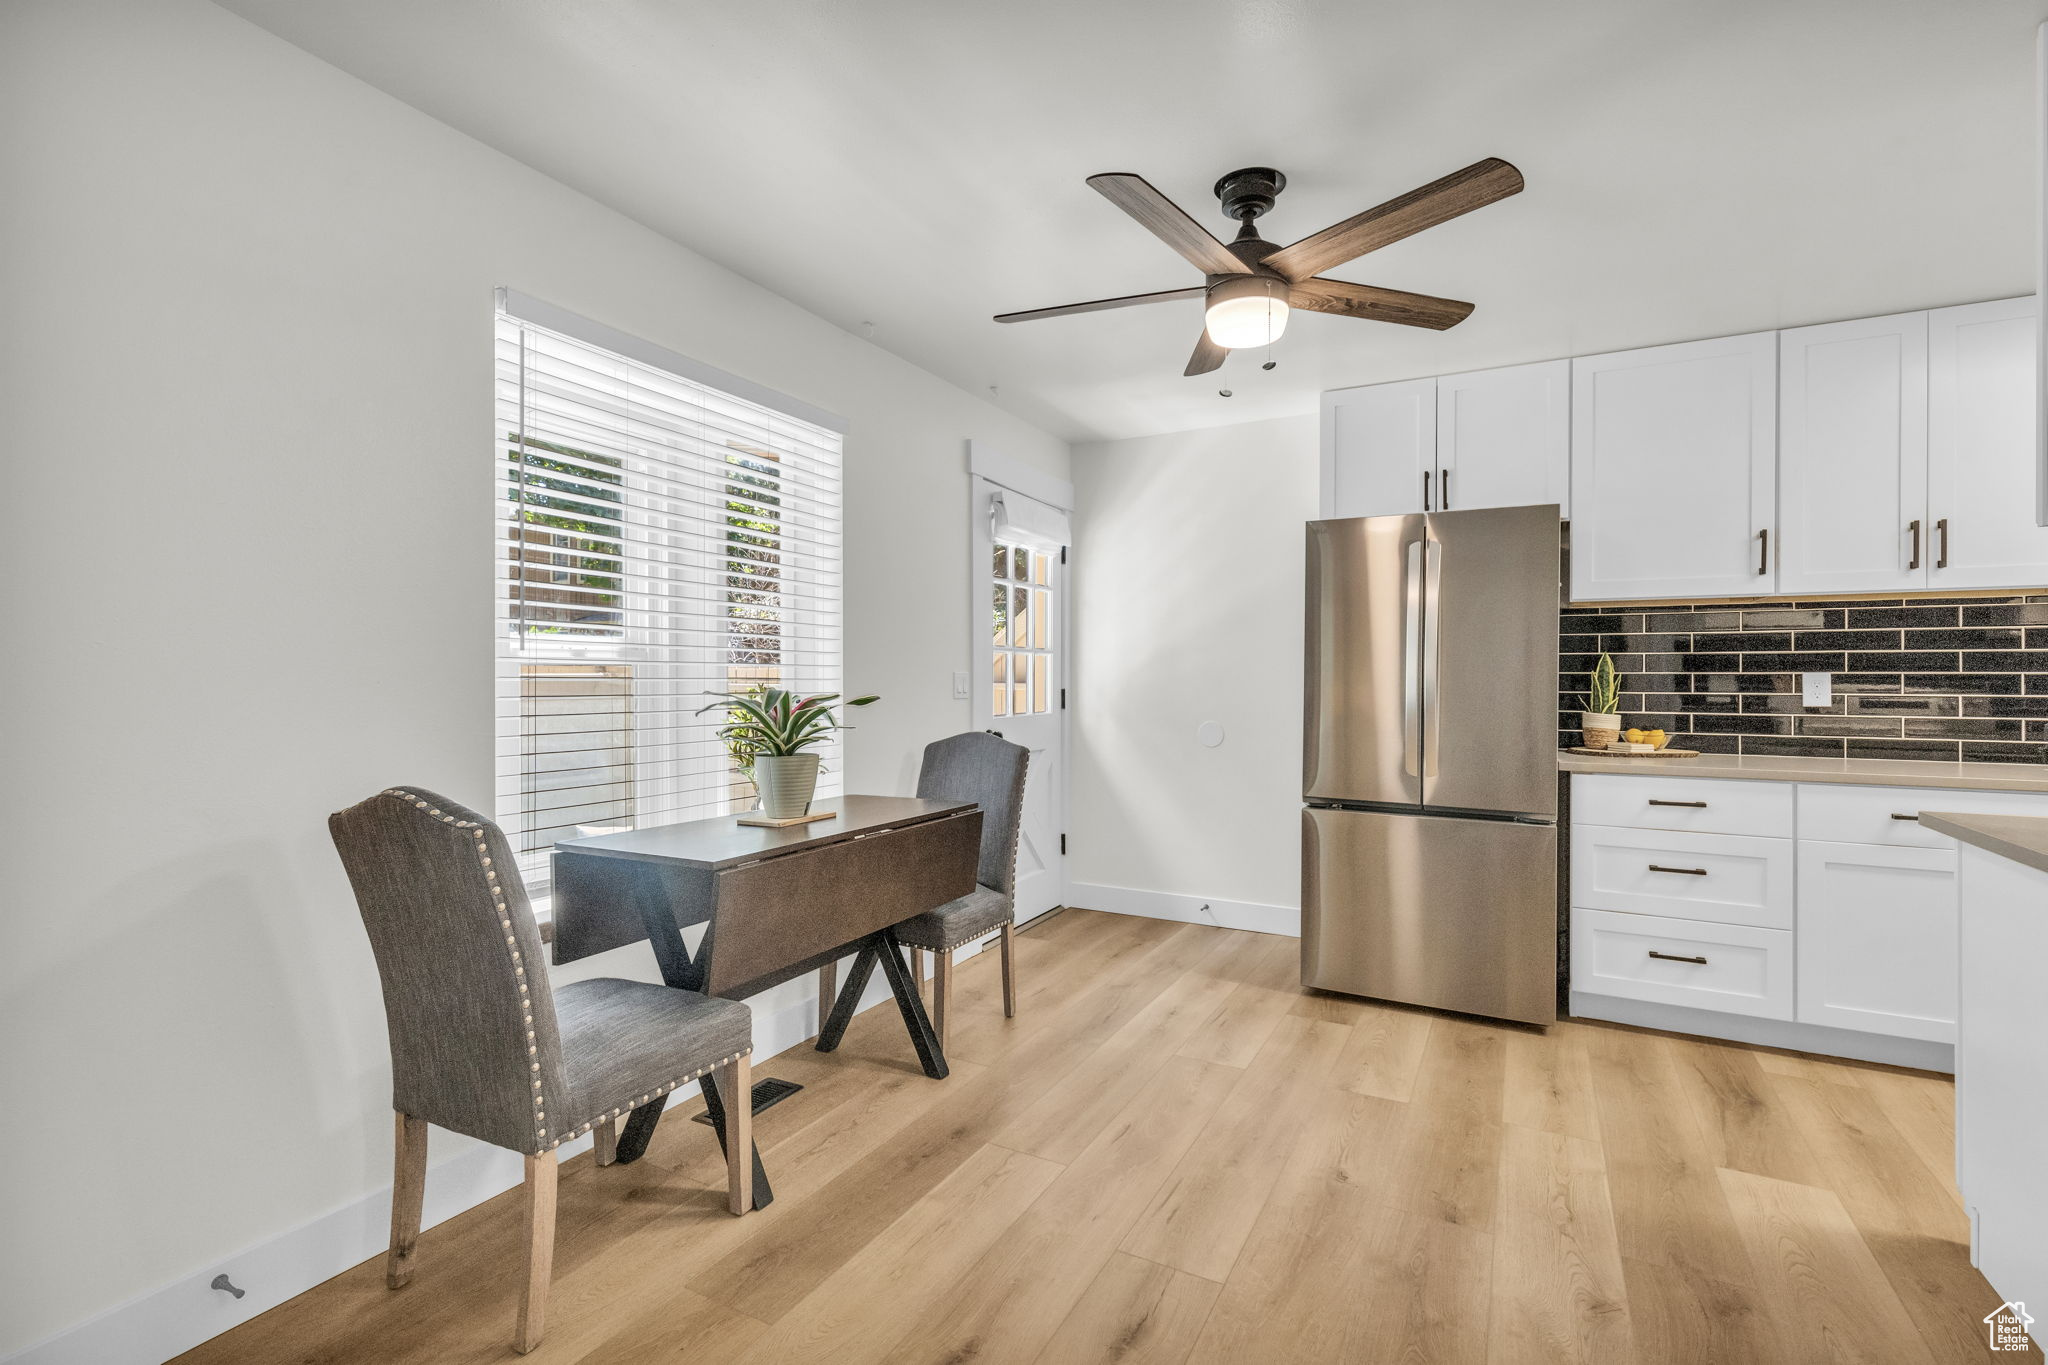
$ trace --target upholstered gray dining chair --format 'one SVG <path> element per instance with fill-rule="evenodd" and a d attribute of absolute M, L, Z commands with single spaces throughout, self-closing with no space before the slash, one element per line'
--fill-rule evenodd
<path fill-rule="evenodd" d="M 922 950 L 934 954 L 933 1022 L 942 1050 L 946 1042 L 954 950 L 1000 926 L 1001 971 L 1005 1017 L 1015 1015 L 1014 953 L 1013 946 L 1016 867 L 1030 750 L 988 732 L 968 732 L 931 743 L 924 751 L 916 793 L 920 798 L 977 802 L 984 812 L 976 889 L 961 898 L 896 924 L 895 936 L 909 948 L 913 979 L 922 991 Z"/>
<path fill-rule="evenodd" d="M 428 1125 L 435 1124 L 524 1155 L 528 1241 L 515 1348 L 529 1352 L 542 1338 L 552 1261 L 558 1148 L 566 1141 L 594 1132 L 598 1164 L 610 1164 L 619 1117 L 715 1069 L 728 1097 L 750 1095 L 751 1014 L 746 1004 L 653 984 L 601 977 L 549 988 L 540 937 L 507 839 L 491 821 L 425 789 L 394 787 L 329 817 L 330 832 L 354 890 L 381 977 L 393 1067 L 396 1155 L 387 1285 L 396 1290 L 412 1278 L 422 1213 Z M 752 1207 L 751 1107 L 743 1101 L 725 1104 L 730 1210 L 742 1215 Z"/>

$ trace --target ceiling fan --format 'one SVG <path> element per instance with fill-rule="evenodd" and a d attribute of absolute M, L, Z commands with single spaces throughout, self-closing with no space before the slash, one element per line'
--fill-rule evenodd
<path fill-rule="evenodd" d="M 1472 313 L 1472 303 L 1322 278 L 1317 273 L 1523 190 L 1522 174 L 1507 161 L 1490 157 L 1281 248 L 1262 239 L 1253 224 L 1271 208 L 1287 180 L 1278 170 L 1256 166 L 1225 175 L 1213 188 L 1224 214 L 1242 224 L 1235 240 L 1226 246 L 1142 177 L 1128 172 L 1091 175 L 1086 182 L 1205 273 L 1205 285 L 998 315 L 995 322 L 1009 323 L 1196 297 L 1205 297 L 1205 327 L 1183 374 L 1191 376 L 1218 369 L 1230 350 L 1262 346 L 1280 338 L 1290 307 L 1443 331 Z"/>

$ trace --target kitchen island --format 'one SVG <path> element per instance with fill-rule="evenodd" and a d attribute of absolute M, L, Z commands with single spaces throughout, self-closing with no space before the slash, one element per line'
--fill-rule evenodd
<path fill-rule="evenodd" d="M 1955 1045 L 1957 1182 L 1973 1224 L 1973 1261 L 2006 1301 L 2048 1306 L 2048 993 L 2043 990 L 2043 964 L 2048 962 L 2048 818 L 1926 811 L 1919 824 L 1958 841 L 1959 1003 Z"/>

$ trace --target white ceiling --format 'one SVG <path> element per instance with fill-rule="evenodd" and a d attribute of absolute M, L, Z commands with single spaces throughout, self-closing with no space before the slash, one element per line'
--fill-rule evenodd
<path fill-rule="evenodd" d="M 857 333 L 975 392 L 1075 440 L 1155 433 L 1313 410 L 1317 392 L 1333 387 L 2021 293 L 2034 287 L 2033 37 L 2048 0 L 1346 0 L 722 0 L 220 0 L 230 10 Z M 1262 227 L 1282 244 L 1484 156 L 1506 157 L 1526 174 L 1525 193 L 1338 269 L 1333 276 L 1476 301 L 1473 317 L 1445 334 L 1298 312 L 1266 373 L 1253 352 L 1193 380 L 1179 374 L 1200 326 L 1198 301 L 998 327 L 992 313 L 1198 283 L 1195 271 L 1082 183 L 1099 170 L 1140 172 L 1222 236 L 1211 183 L 1240 165 L 1276 165 L 1291 183 Z"/>

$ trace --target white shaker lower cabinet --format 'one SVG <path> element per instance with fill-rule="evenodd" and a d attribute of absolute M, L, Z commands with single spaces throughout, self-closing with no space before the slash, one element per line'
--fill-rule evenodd
<path fill-rule="evenodd" d="M 2048 1305 L 2048 1162 L 2043 1159 L 2042 1142 L 2048 1128 L 2048 993 L 2042 989 L 2042 964 L 2048 961 L 2048 873 L 1967 845 L 1960 850 L 1961 946 L 1961 1005 L 1956 1052 L 1957 1182 L 1975 1229 L 1972 1259 L 1999 1295 L 2008 1300 Z"/>
<path fill-rule="evenodd" d="M 1949 1043 L 1954 1042 L 1957 992 L 1956 854 L 1952 851 L 1833 843 L 1801 839 L 1798 848 L 1797 931 L 1798 938 L 1797 1019 L 1802 1022 Z"/>
<path fill-rule="evenodd" d="M 1919 810 L 2048 817 L 2048 794 L 1579 773 L 1573 777 L 1571 843 L 1571 1011 L 1574 1015 L 1930 1069 L 1949 1069 L 1958 1035 L 1958 854 L 1954 841 L 1917 823 Z"/>

